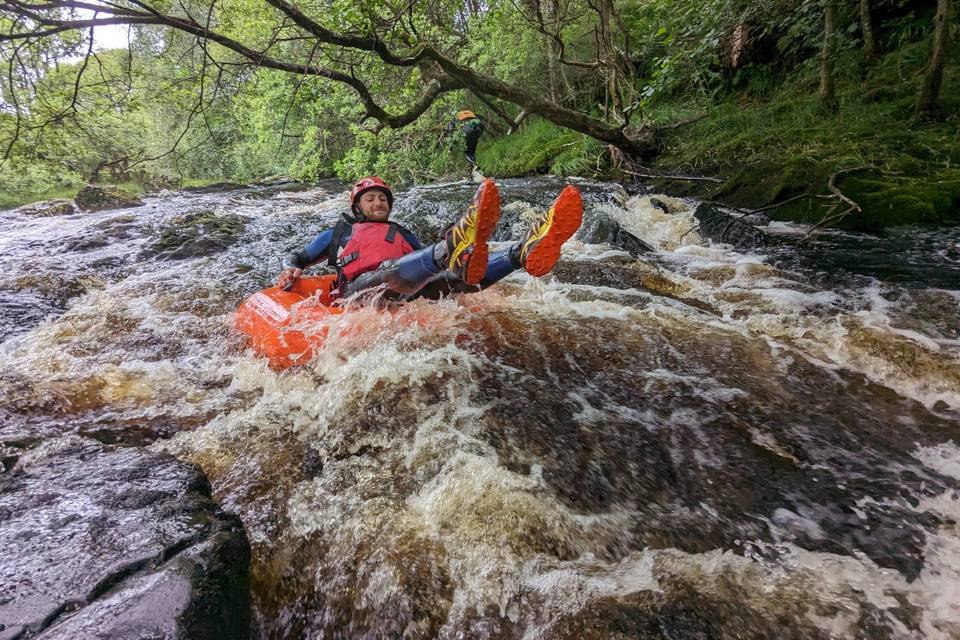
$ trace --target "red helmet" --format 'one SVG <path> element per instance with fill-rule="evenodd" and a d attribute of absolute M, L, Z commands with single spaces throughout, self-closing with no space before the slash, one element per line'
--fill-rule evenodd
<path fill-rule="evenodd" d="M 367 176 L 357 181 L 354 185 L 350 193 L 351 207 L 352 211 L 357 214 L 360 213 L 358 200 L 363 193 L 374 188 L 382 190 L 386 195 L 390 208 L 392 209 L 394 199 L 390 187 L 382 180 L 376 176 Z"/>

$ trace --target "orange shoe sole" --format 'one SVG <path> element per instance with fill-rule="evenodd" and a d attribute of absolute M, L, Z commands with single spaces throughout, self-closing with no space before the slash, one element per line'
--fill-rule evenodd
<path fill-rule="evenodd" d="M 527 255 L 524 265 L 525 271 L 531 275 L 537 277 L 544 275 L 552 270 L 559 258 L 562 246 L 579 228 L 582 222 L 583 210 L 583 204 L 581 194 L 573 185 L 567 185 L 554 202 L 548 215 L 551 219 L 548 229 L 545 235 Z"/>
<path fill-rule="evenodd" d="M 489 251 L 487 241 L 495 228 L 500 216 L 500 196 L 494 180 L 487 178 L 480 186 L 474 198 L 472 206 L 476 207 L 477 214 L 476 233 L 474 240 L 474 246 L 469 256 L 462 280 L 469 285 L 476 285 L 482 281 L 486 273 Z"/>

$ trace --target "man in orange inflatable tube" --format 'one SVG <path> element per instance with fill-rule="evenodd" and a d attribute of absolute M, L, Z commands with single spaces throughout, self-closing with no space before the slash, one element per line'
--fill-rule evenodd
<path fill-rule="evenodd" d="M 377 287 L 385 289 L 395 297 L 407 299 L 419 296 L 435 297 L 456 291 L 474 291 L 488 287 L 519 268 L 534 276 L 543 276 L 551 270 L 559 258 L 561 245 L 575 233 L 582 221 L 582 199 L 577 189 L 568 185 L 550 208 L 531 227 L 524 239 L 505 249 L 490 253 L 487 242 L 500 217 L 500 197 L 495 183 L 489 178 L 481 184 L 468 210 L 458 222 L 448 229 L 442 241 L 424 248 L 412 232 L 389 220 L 393 204 L 393 194 L 388 185 L 377 176 L 368 176 L 356 182 L 350 194 L 353 217 L 346 217 L 333 228 L 324 230 L 303 249 L 285 256 L 278 284 L 283 287 L 290 286 L 310 266 L 325 260 L 338 272 L 338 297 L 343 298 Z"/>

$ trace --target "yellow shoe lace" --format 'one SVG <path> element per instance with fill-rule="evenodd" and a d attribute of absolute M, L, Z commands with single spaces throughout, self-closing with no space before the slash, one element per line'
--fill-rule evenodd
<path fill-rule="evenodd" d="M 450 253 L 449 264 L 451 270 L 455 268 L 459 263 L 463 252 L 475 241 L 476 235 L 476 222 L 477 210 L 475 205 L 471 205 L 466 213 L 459 223 L 454 226 L 451 230 L 453 241 L 453 248 Z"/>
<path fill-rule="evenodd" d="M 524 255 L 538 242 L 547 234 L 552 224 L 554 216 L 554 208 L 552 205 L 546 213 L 531 229 L 530 233 L 521 250 L 521 254 Z"/>

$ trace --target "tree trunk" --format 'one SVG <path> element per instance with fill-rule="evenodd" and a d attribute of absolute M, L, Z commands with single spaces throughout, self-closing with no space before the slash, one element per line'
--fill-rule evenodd
<path fill-rule="evenodd" d="M 616 146 L 632 155 L 643 158 L 649 158 L 656 154 L 658 147 L 658 141 L 654 131 L 644 131 L 642 136 L 627 136 L 621 127 L 559 105 L 522 87 L 506 83 L 494 77 L 485 75 L 467 67 L 463 67 L 427 46 L 424 51 L 441 66 L 448 74 L 465 88 L 512 103 L 530 112 L 540 116 L 554 123 Z"/>
<path fill-rule="evenodd" d="M 550 95 L 552 100 L 559 103 L 562 99 L 562 93 L 560 83 L 560 74 L 558 61 L 558 57 L 555 51 L 557 46 L 555 42 L 551 38 L 548 43 L 547 56 L 549 81 L 550 87 Z"/>
<path fill-rule="evenodd" d="M 515 129 L 518 129 L 519 127 L 529 114 L 530 112 L 525 109 L 521 109 L 520 113 L 517 116 L 511 125 L 506 135 L 511 135 Z"/>
<path fill-rule="evenodd" d="M 483 103 L 504 122 L 509 126 L 512 125 L 512 119 L 509 114 L 481 93 L 471 91 L 470 93 Z M 494 132 L 499 133 L 500 129 L 494 125 L 491 119 L 487 117 L 486 122 L 488 128 L 494 129 Z"/>
<path fill-rule="evenodd" d="M 560 55 L 558 43 L 552 36 L 544 35 L 551 100 L 560 104 L 562 97 L 560 81 L 559 59 Z M 541 13 L 545 29 L 559 37 L 559 26 L 558 22 L 556 0 L 539 0 Z"/>
<path fill-rule="evenodd" d="M 735 69 L 739 67 L 741 58 L 743 54 L 746 44 L 748 31 L 746 25 L 742 23 L 736 26 L 732 35 L 730 49 L 730 66 Z"/>
<path fill-rule="evenodd" d="M 611 24 L 614 10 L 612 0 L 600 0 L 599 5 L 598 44 L 597 59 L 603 61 L 603 67 L 606 74 L 607 95 L 610 102 L 610 109 L 606 110 L 607 120 L 611 119 L 622 125 L 628 122 L 624 113 L 624 107 L 619 78 L 619 57 L 617 52 L 613 29 Z"/>
<path fill-rule="evenodd" d="M 934 19 L 934 28 L 933 47 L 916 110 L 918 116 L 927 117 L 936 109 L 939 93 L 943 78 L 943 70 L 949 45 L 950 31 L 949 18 L 951 11 L 952 0 L 938 0 L 936 13 Z"/>
<path fill-rule="evenodd" d="M 863 38 L 863 55 L 866 60 L 873 60 L 877 54 L 877 50 L 870 9 L 870 0 L 860 0 L 860 15 L 861 27 Z"/>
<path fill-rule="evenodd" d="M 820 91 L 820 97 L 823 104 L 828 110 L 835 110 L 837 106 L 835 94 L 835 87 L 833 71 L 834 65 L 836 18 L 836 0 L 825 0 L 824 11 L 824 37 L 822 51 Z"/>

